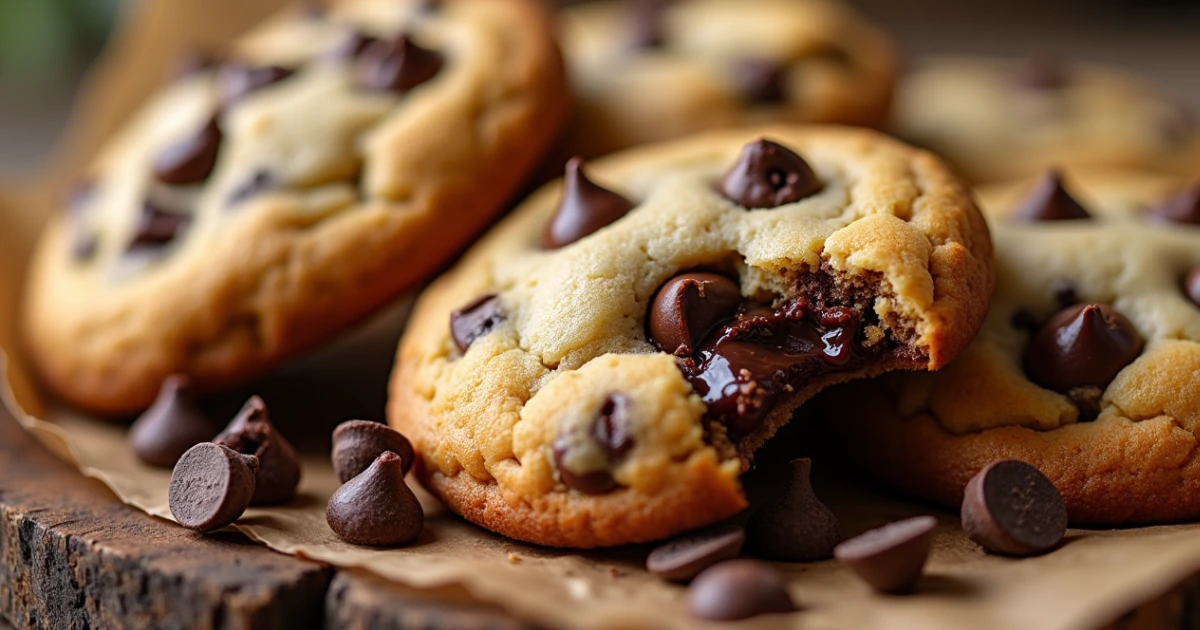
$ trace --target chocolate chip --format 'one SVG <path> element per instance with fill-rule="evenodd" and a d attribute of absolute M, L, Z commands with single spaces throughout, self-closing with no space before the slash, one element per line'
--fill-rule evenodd
<path fill-rule="evenodd" d="M 219 79 L 222 107 L 227 108 L 252 93 L 288 78 L 295 72 L 290 69 L 274 65 L 260 66 L 253 66 L 240 62 L 233 61 L 225 64 L 220 71 Z"/>
<path fill-rule="evenodd" d="M 159 207 L 151 201 L 144 201 L 138 220 L 134 237 L 129 248 L 159 247 L 167 244 L 174 240 L 178 235 L 190 222 L 190 216 L 166 211 Z"/>
<path fill-rule="evenodd" d="M 737 163 L 723 178 L 720 190 L 725 197 L 747 208 L 756 209 L 776 207 L 795 202 L 819 192 L 823 187 L 809 166 L 798 154 L 783 146 L 764 138 L 745 146 Z"/>
<path fill-rule="evenodd" d="M 1046 171 L 1013 214 L 1015 220 L 1029 222 L 1088 219 L 1090 215 L 1064 188 L 1060 171 L 1054 169 Z"/>
<path fill-rule="evenodd" d="M 680 356 L 691 356 L 710 331 L 719 323 L 732 317 L 738 306 L 744 301 L 737 283 L 721 275 L 705 272 L 687 272 L 674 277 L 661 286 L 652 302 L 647 326 L 650 337 L 659 350 Z"/>
<path fill-rule="evenodd" d="M 209 441 L 214 432 L 213 422 L 201 411 L 191 392 L 189 379 L 183 375 L 172 375 L 165 380 L 155 401 L 132 425 L 129 432 L 129 440 L 136 455 L 144 462 L 151 465 L 169 468 L 173 466 L 186 451 L 198 443 Z"/>
<path fill-rule="evenodd" d="M 369 46 L 380 40 L 366 34 L 361 31 L 355 30 L 346 33 L 342 38 L 328 53 L 328 58 L 341 60 L 356 59 Z"/>
<path fill-rule="evenodd" d="M 160 182 L 171 185 L 185 185 L 197 183 L 207 179 L 214 169 L 222 139 L 222 133 L 216 118 L 212 117 L 202 127 L 191 135 L 168 146 L 155 157 L 153 165 L 153 175 Z"/>
<path fill-rule="evenodd" d="M 1080 301 L 1075 285 L 1065 282 L 1055 284 L 1052 290 L 1056 304 L 1062 309 L 1078 304 Z"/>
<path fill-rule="evenodd" d="M 256 482 L 256 488 L 250 504 L 257 505 L 285 503 L 294 496 L 301 476 L 301 463 L 293 447 L 269 421 L 266 405 L 257 395 L 248 400 L 240 411 L 221 434 L 214 438 L 213 442 L 227 446 L 243 454 L 255 455 L 260 461 Z"/>
<path fill-rule="evenodd" d="M 989 551 L 1016 556 L 1028 556 L 1044 553 L 1058 546 L 1064 536 L 1068 523 L 1067 509 L 1056 487 L 1035 467 L 1019 460 L 1002 460 L 991 463 L 972 478 L 966 487 L 961 512 L 963 529 L 971 539 Z"/>
<path fill-rule="evenodd" d="M 416 539 L 423 529 L 424 513 L 419 501 L 405 483 L 402 457 L 389 451 L 380 454 L 367 469 L 338 488 L 329 499 L 326 512 L 328 526 L 343 540 L 352 544 L 375 546 L 397 546 L 406 544 Z"/>
<path fill-rule="evenodd" d="M 1027 56 L 1017 67 L 1013 77 L 1015 85 L 1022 88 L 1035 91 L 1044 91 L 1061 89 L 1070 83 L 1070 72 L 1062 59 L 1056 56 L 1044 53 Z"/>
<path fill-rule="evenodd" d="M 1200 307 L 1200 265 L 1196 265 L 1187 275 L 1184 280 L 1184 292 L 1193 303 Z"/>
<path fill-rule="evenodd" d="M 441 69 L 444 63 L 444 58 L 440 53 L 420 47 L 407 36 L 402 34 L 391 39 L 372 42 L 361 52 L 357 64 L 357 84 L 366 89 L 377 91 L 407 91 L 433 78 Z"/>
<path fill-rule="evenodd" d="M 583 159 L 577 156 L 567 162 L 562 198 L 554 215 L 543 234 L 543 246 L 547 249 L 556 249 L 575 242 L 620 219 L 633 209 L 634 204 L 623 196 L 596 184 L 588 178 L 583 170 Z"/>
<path fill-rule="evenodd" d="M 634 445 L 630 414 L 631 401 L 623 394 L 615 393 L 607 396 L 585 433 L 565 432 L 554 442 L 552 449 L 555 466 L 563 483 L 569 488 L 588 494 L 604 494 L 616 489 L 618 485 L 610 471 Z"/>
<path fill-rule="evenodd" d="M 663 28 L 664 15 L 669 6 L 673 4 L 673 0 L 635 0 L 630 9 L 628 29 L 629 36 L 628 45 L 633 50 L 660 48 L 665 44 L 666 37 Z"/>
<path fill-rule="evenodd" d="M 414 462 L 414 450 L 409 440 L 383 423 L 364 420 L 350 420 L 340 424 L 333 430 L 333 448 L 331 456 L 334 468 L 342 483 L 346 483 L 369 467 L 379 455 L 386 451 L 394 452 L 402 459 L 402 474 L 407 474 Z"/>
<path fill-rule="evenodd" d="M 238 205 L 245 201 L 274 186 L 276 182 L 275 177 L 269 172 L 262 169 L 255 171 L 253 175 L 234 190 L 230 195 L 228 202 L 230 206 Z"/>
<path fill-rule="evenodd" d="M 830 558 L 834 548 L 840 541 L 837 518 L 818 498 L 812 488 L 810 479 L 811 459 L 800 458 L 791 461 L 786 468 L 772 473 L 772 481 L 779 484 L 761 506 L 754 511 L 746 526 L 747 542 L 752 553 L 766 559 L 795 562 L 820 560 Z"/>
<path fill-rule="evenodd" d="M 206 442 L 195 445 L 182 455 L 173 470 L 169 487 L 169 508 L 179 525 L 202 532 L 211 532 L 222 528 L 236 521 L 246 509 L 254 492 L 259 461 L 256 457 L 241 454 L 222 445 Z"/>
<path fill-rule="evenodd" d="M 462 308 L 452 312 L 450 318 L 451 336 L 460 351 L 465 352 L 475 340 L 488 334 L 507 318 L 496 294 L 486 294 L 476 299 Z"/>
<path fill-rule="evenodd" d="M 1178 194 L 1166 200 L 1150 209 L 1149 216 L 1163 221 L 1191 224 L 1200 224 L 1200 180 L 1196 180 Z"/>
<path fill-rule="evenodd" d="M 748 101 L 758 104 L 782 103 L 787 100 L 786 82 L 787 76 L 787 67 L 774 60 L 753 58 L 736 60 L 733 65 L 733 78 L 740 94 Z"/>
<path fill-rule="evenodd" d="M 775 568 L 767 563 L 751 560 L 730 560 L 713 566 L 700 573 L 687 590 L 687 607 L 690 615 L 699 619 L 713 621 L 736 621 L 764 614 L 794 612 L 796 608 L 787 589 L 787 584 L 782 574 Z"/>
<path fill-rule="evenodd" d="M 1046 388 L 1064 393 L 1075 387 L 1087 386 L 1106 387 L 1120 370 L 1137 358 L 1143 345 L 1142 339 L 1130 321 L 1110 306 L 1094 304 L 1080 304 L 1061 311 L 1049 319 L 1032 338 L 1026 351 L 1024 362 L 1026 371 L 1031 380 Z"/>
<path fill-rule="evenodd" d="M 889 524 L 877 529 L 871 530 L 839 544 L 834 551 L 835 558 L 842 564 L 848 567 L 876 590 L 882 593 L 900 593 L 911 592 L 919 580 L 932 547 L 933 536 L 937 522 L 933 516 L 918 516 Z"/>
<path fill-rule="evenodd" d="M 725 524 L 683 536 L 667 542 L 655 548 L 647 557 L 646 564 L 647 570 L 663 579 L 681 581 L 691 579 L 705 569 L 719 562 L 734 558 L 739 554 L 745 539 L 745 533 L 742 527 L 734 524 Z"/>

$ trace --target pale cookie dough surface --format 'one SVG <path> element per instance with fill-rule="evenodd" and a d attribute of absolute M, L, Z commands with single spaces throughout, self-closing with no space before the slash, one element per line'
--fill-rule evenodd
<path fill-rule="evenodd" d="M 563 194 L 557 183 L 534 194 L 421 297 L 401 346 L 391 388 L 390 423 L 413 440 L 419 454 L 417 472 L 425 484 L 465 518 L 511 537 L 556 546 L 589 547 L 652 540 L 713 522 L 741 510 L 746 503 L 737 479 L 756 447 L 787 420 L 794 408 L 826 384 L 897 368 L 940 368 L 968 344 L 983 318 L 991 283 L 991 246 L 983 220 L 959 181 L 934 157 L 868 131 L 828 127 L 777 127 L 712 133 L 632 151 L 587 166 L 591 180 L 630 199 L 634 208 L 611 224 L 558 249 L 544 250 L 541 237 Z M 848 287 L 868 325 L 856 343 L 869 344 L 866 361 L 845 372 L 827 373 L 791 388 L 756 431 L 735 440 L 710 415 L 672 355 L 658 351 L 647 337 L 647 310 L 664 281 L 696 268 L 717 269 L 737 280 L 743 298 L 771 304 L 805 297 L 801 283 L 817 276 Z M 821 182 L 822 190 L 792 204 L 750 210 L 724 197 L 717 187 L 746 145 L 764 137 L 802 155 Z M 451 337 L 451 312 L 492 294 L 502 313 L 462 352 Z M 565 484 L 555 461 L 555 443 L 583 444 L 562 459 L 578 473 L 598 469 L 616 483 L 607 492 L 587 493 Z M 607 463 L 599 445 L 586 448 L 596 417 L 608 413 L 618 424 L 615 432 L 631 438 Z"/>
<path fill-rule="evenodd" d="M 990 222 L 996 250 L 996 290 L 984 327 L 972 345 L 943 371 L 927 374 L 895 374 L 829 391 L 818 403 L 841 450 L 885 481 L 917 494 L 956 505 L 969 478 L 995 459 L 1018 458 L 1039 467 L 1063 493 L 1073 523 L 1163 522 L 1200 516 L 1200 459 L 1196 437 L 1200 427 L 1200 308 L 1183 292 L 1183 279 L 1200 261 L 1200 226 L 1158 220 L 1147 215 L 1148 210 L 1182 190 L 1184 181 L 1136 172 L 1067 171 L 1064 185 L 1091 215 L 1092 219 L 1028 223 L 1016 223 L 1010 214 L 1030 189 L 1030 181 L 986 188 L 979 193 Z M 1140 354 L 1103 388 L 1098 416 L 1091 420 L 1068 395 L 1038 386 L 1025 374 L 1024 361 L 1031 332 L 1018 323 L 1023 316 L 1043 320 L 1060 309 L 1054 297 L 1072 289 L 1080 303 L 1108 304 L 1130 320 L 1145 344 Z"/>
<path fill-rule="evenodd" d="M 973 182 L 988 182 L 1030 176 L 1049 166 L 1094 167 L 1131 167 L 1181 174 L 1200 166 L 1200 125 L 1194 115 L 1172 100 L 1161 90 L 1139 78 L 1108 67 L 1069 62 L 963 57 L 935 57 L 923 60 L 899 83 L 893 115 L 895 132 L 903 138 L 941 155 Z M 1056 76 L 1062 84 L 1037 87 L 1027 84 L 1038 80 L 1053 84 Z M 1034 73 L 1053 76 L 1030 77 Z"/>
<path fill-rule="evenodd" d="M 771 122 L 832 122 L 876 126 L 884 123 L 890 105 L 896 70 L 896 55 L 888 37 L 845 5 L 825 0 L 680 0 L 676 2 L 641 0 L 645 5 L 665 5 L 657 24 L 652 24 L 654 11 L 641 11 L 651 18 L 639 18 L 635 2 L 607 1 L 563 9 L 559 29 L 579 104 L 568 145 L 572 153 L 593 156 L 633 145 L 681 136 L 704 129 Z M 653 47 L 638 47 L 631 42 L 644 28 L 659 32 L 660 43 Z"/>
<path fill-rule="evenodd" d="M 538 4 L 525 0 L 448 0 L 431 6 L 416 0 L 342 0 L 321 14 L 290 9 L 237 40 L 221 57 L 251 67 L 279 66 L 292 74 L 230 102 L 222 102 L 223 67 L 203 69 L 170 82 L 109 144 L 88 170 L 88 189 L 65 215 L 50 222 L 36 254 L 23 309 L 28 346 L 49 387 L 71 403 L 102 413 L 128 413 L 147 406 L 168 374 L 185 372 L 202 392 L 233 385 L 325 340 L 431 274 L 497 215 L 552 139 L 565 113 L 565 77 L 548 16 Z M 406 90 L 370 89 L 360 80 L 365 50 L 352 57 L 336 53 L 354 33 L 386 40 L 403 34 L 442 60 L 433 74 Z M 190 137 L 214 115 L 222 133 L 210 174 L 191 184 L 168 184 L 155 177 L 155 160 L 170 147 Z M 134 244 L 147 200 L 180 227 L 145 247 Z"/>

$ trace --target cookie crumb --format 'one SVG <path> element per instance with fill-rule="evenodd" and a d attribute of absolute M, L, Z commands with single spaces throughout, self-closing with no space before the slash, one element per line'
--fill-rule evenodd
<path fill-rule="evenodd" d="M 507 559 L 509 563 L 514 564 L 518 564 L 524 559 L 520 556 L 510 551 L 511 552 L 507 552 Z"/>

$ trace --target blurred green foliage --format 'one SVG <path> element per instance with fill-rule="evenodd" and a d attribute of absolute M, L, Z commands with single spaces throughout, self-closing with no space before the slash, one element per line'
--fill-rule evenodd
<path fill-rule="evenodd" d="M 0 81 L 10 86 L 17 85 L 32 87 L 51 84 L 73 75 L 96 54 L 113 24 L 124 0 L 0 0 Z"/>

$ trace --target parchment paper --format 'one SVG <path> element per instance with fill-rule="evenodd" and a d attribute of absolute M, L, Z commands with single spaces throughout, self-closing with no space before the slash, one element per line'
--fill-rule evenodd
<path fill-rule="evenodd" d="M 928 571 L 917 595 L 905 597 L 878 596 L 833 562 L 782 565 L 802 611 L 793 615 L 761 617 L 744 625 L 751 628 L 1018 629 L 1084 629 L 1102 625 L 1200 571 L 1200 528 L 1189 525 L 1106 531 L 1071 531 L 1063 548 L 1040 558 L 1017 560 L 986 555 L 963 536 L 956 515 L 872 490 L 818 465 L 817 490 L 841 520 L 846 536 L 910 515 L 935 512 L 941 521 Z M 324 507 L 337 482 L 323 453 L 307 460 L 299 497 L 286 507 L 248 510 L 235 527 L 273 549 L 345 567 L 359 567 L 418 589 L 458 584 L 479 599 L 497 603 L 515 615 L 546 626 L 566 628 L 681 628 L 698 626 L 683 614 L 683 588 L 660 581 L 642 570 L 645 546 L 585 553 L 538 548 L 504 539 L 459 520 L 418 489 L 429 519 L 417 544 L 393 551 L 361 548 L 341 543 L 325 525 Z M 58 206 L 58 192 L 99 141 L 158 80 L 167 59 L 187 42 L 216 42 L 242 29 L 280 0 L 148 0 L 143 2 L 85 90 L 71 136 L 75 139 L 46 177 L 24 189 L 0 189 L 0 363 L 6 367 L 0 393 L 24 426 L 61 457 L 103 482 L 128 504 L 168 519 L 166 500 L 169 472 L 142 466 L 127 447 L 122 426 L 64 410 L 39 392 L 22 354 L 15 324 L 22 270 L 41 220 Z M 392 341 L 407 308 L 404 300 L 365 329 L 251 387 L 269 390 L 273 416 L 294 442 L 322 449 L 333 422 L 368 414 L 380 403 Z M 310 406 L 314 390 L 327 405 Z M 236 405 L 242 392 L 234 394 L 225 405 Z"/>

